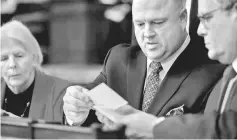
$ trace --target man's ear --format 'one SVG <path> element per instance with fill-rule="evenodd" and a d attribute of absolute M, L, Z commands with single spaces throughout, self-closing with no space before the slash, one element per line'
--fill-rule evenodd
<path fill-rule="evenodd" d="M 180 20 L 182 24 L 184 29 L 186 29 L 187 21 L 187 15 L 188 17 L 187 13 L 187 9 L 183 9 L 185 10 L 182 10 L 180 16 Z"/>
<path fill-rule="evenodd" d="M 181 21 L 185 21 L 186 23 L 187 19 L 187 9 L 185 9 L 181 11 L 180 18 Z"/>
<path fill-rule="evenodd" d="M 36 65 L 37 61 L 37 58 L 35 54 L 32 54 L 33 65 Z"/>

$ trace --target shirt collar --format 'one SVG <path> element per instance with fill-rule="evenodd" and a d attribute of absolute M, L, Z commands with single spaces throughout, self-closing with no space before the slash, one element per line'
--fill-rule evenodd
<path fill-rule="evenodd" d="M 164 62 L 161 62 L 162 67 L 165 72 L 166 73 L 167 73 L 173 64 L 174 62 L 177 58 L 184 50 L 188 45 L 190 42 L 190 36 L 188 35 L 185 40 L 181 47 L 169 58 Z M 149 66 L 152 61 L 153 60 L 147 59 L 147 68 L 148 70 Z"/>
<path fill-rule="evenodd" d="M 235 71 L 236 73 L 237 71 L 237 57 L 233 62 L 232 64 L 233 68 Z"/>

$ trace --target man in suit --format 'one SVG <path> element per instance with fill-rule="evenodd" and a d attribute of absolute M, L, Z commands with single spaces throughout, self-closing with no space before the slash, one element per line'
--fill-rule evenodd
<path fill-rule="evenodd" d="M 206 47 L 208 50 L 208 54 L 209 58 L 220 61 L 221 63 L 229 65 L 224 72 L 222 80 L 218 83 L 210 95 L 206 106 L 204 114 L 193 115 L 191 114 L 183 115 L 179 117 L 157 118 L 153 115 L 142 112 L 138 112 L 127 116 L 120 122 L 127 125 L 129 129 L 135 131 L 137 133 L 146 131 L 146 135 L 155 137 L 156 138 L 167 138 L 171 139 L 176 138 L 216 138 L 228 138 L 237 139 L 237 75 L 236 77 L 237 68 L 237 0 L 198 0 L 199 5 L 198 12 L 200 20 L 198 31 L 199 35 L 204 37 Z"/>
<path fill-rule="evenodd" d="M 187 12 L 185 8 L 185 0 L 134 0 L 132 8 L 133 20 L 135 31 L 135 35 L 139 45 L 132 46 L 125 44 L 121 44 L 116 46 L 109 51 L 105 60 L 103 70 L 93 83 L 86 85 L 86 89 L 80 86 L 73 86 L 68 88 L 64 100 L 64 111 L 67 123 L 74 125 L 89 124 L 93 122 L 93 112 L 89 112 L 93 105 L 93 103 L 86 94 L 88 90 L 103 82 L 115 91 L 126 100 L 127 100 L 132 107 L 152 114 L 158 116 L 171 115 L 170 110 L 178 107 L 182 107 L 183 111 L 179 113 L 197 113 L 203 110 L 209 93 L 219 79 L 223 71 L 224 67 L 209 60 L 205 54 L 202 46 L 196 46 L 196 43 L 192 41 L 186 31 L 187 17 Z M 100 122 L 107 123 L 99 117 L 98 117 Z M 104 93 L 97 93 L 102 95 Z"/>

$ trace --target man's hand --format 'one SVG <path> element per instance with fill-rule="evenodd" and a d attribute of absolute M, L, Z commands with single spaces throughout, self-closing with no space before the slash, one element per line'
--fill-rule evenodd
<path fill-rule="evenodd" d="M 130 137 L 138 137 L 149 138 L 153 138 L 153 127 L 157 124 L 158 124 L 164 120 L 164 118 L 163 117 L 159 118 L 150 114 L 140 111 L 139 112 L 137 111 L 138 112 L 128 115 L 124 116 L 123 119 L 121 119 L 119 123 L 124 124 L 127 126 L 126 133 L 127 136 Z"/>
<path fill-rule="evenodd" d="M 98 111 L 96 111 L 97 119 L 103 124 L 104 124 L 103 130 L 105 131 L 117 129 L 120 125 L 120 124 L 114 122 L 102 114 Z M 124 105 L 126 106 L 123 106 L 115 110 L 115 112 L 121 115 L 121 116 L 128 115 L 139 111 L 129 105 Z"/>
<path fill-rule="evenodd" d="M 117 125 L 115 123 L 105 116 L 98 111 L 96 111 L 96 115 L 98 120 L 103 124 L 104 124 L 104 125 L 102 129 L 105 131 L 113 130 L 116 129 Z"/>
<path fill-rule="evenodd" d="M 6 110 L 1 109 L 1 116 L 6 116 L 13 117 L 20 118 L 20 117 L 10 112 L 4 111 Z"/>
<path fill-rule="evenodd" d="M 83 123 L 83 122 L 87 117 L 91 108 L 92 108 L 93 104 L 93 103 L 90 99 L 86 94 L 88 91 L 87 89 L 80 86 L 71 86 L 67 88 L 65 96 L 63 98 L 64 103 L 63 108 L 64 112 L 66 116 L 67 122 L 70 124 L 69 120 L 73 122 L 73 125 L 79 125 Z"/>

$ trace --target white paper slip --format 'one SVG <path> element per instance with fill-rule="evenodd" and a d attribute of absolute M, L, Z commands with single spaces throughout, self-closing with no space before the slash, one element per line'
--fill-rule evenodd
<path fill-rule="evenodd" d="M 119 95 L 109 87 L 106 84 L 102 83 L 101 84 L 97 86 L 91 90 L 87 93 L 96 106 L 104 106 L 102 107 L 112 109 L 114 110 L 118 108 L 127 104 L 128 102 Z"/>
<path fill-rule="evenodd" d="M 100 112 L 100 113 L 108 118 L 112 121 L 116 123 L 118 123 L 120 119 L 121 120 L 122 119 L 124 115 L 122 115 L 111 109 L 109 109 L 102 107 L 98 106 L 94 106 L 94 107 L 96 110 L 96 111 Z"/>

